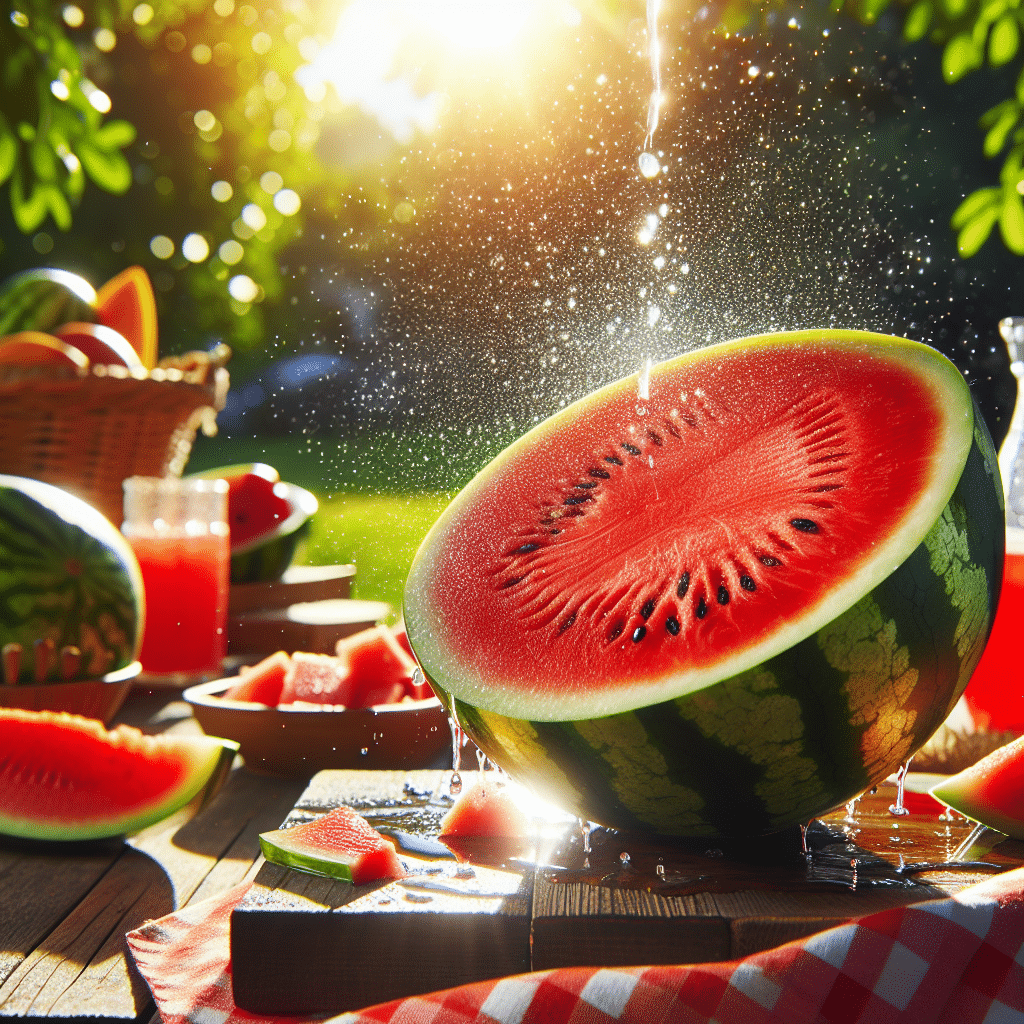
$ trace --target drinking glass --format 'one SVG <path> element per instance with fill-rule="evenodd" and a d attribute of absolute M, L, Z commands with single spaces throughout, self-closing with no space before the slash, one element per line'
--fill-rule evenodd
<path fill-rule="evenodd" d="M 146 618 L 140 659 L 145 675 L 188 679 L 219 674 L 226 653 L 230 555 L 227 503 L 228 485 L 225 480 L 137 477 L 124 480 L 124 519 L 122 531 L 136 554 L 142 571 L 146 604 Z"/>

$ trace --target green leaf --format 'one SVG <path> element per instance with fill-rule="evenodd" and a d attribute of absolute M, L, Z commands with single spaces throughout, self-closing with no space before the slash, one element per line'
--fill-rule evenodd
<path fill-rule="evenodd" d="M 918 0 L 908 11 L 903 30 L 904 38 L 909 42 L 914 42 L 923 38 L 930 27 L 933 15 L 933 8 L 930 0 Z"/>
<path fill-rule="evenodd" d="M 1006 14 L 994 25 L 989 41 L 989 63 L 995 67 L 1006 64 L 1016 55 L 1019 44 L 1019 27 L 1015 14 Z"/>
<path fill-rule="evenodd" d="M 988 0 L 988 2 L 983 3 L 979 11 L 978 20 L 991 24 L 1003 15 L 1010 6 L 1009 0 Z"/>
<path fill-rule="evenodd" d="M 941 6 L 950 20 L 957 20 L 966 12 L 971 0 L 942 0 Z"/>
<path fill-rule="evenodd" d="M 981 214 L 988 209 L 998 210 L 998 206 L 1003 190 L 993 187 L 977 190 L 966 197 L 951 217 L 951 227 L 955 230 L 960 230 Z"/>
<path fill-rule="evenodd" d="M 0 113 L 0 186 L 4 183 L 13 172 L 17 158 L 18 144 L 5 118 Z"/>
<path fill-rule="evenodd" d="M 47 182 L 56 180 L 57 174 L 57 157 L 49 142 L 37 136 L 36 140 L 32 144 L 29 149 L 30 159 L 33 171 L 37 180 Z"/>
<path fill-rule="evenodd" d="M 105 123 L 93 134 L 93 141 L 96 147 L 107 152 L 124 148 L 130 145 L 135 141 L 137 134 L 135 127 L 129 122 L 122 120 L 113 120 Z"/>
<path fill-rule="evenodd" d="M 1024 105 L 1024 67 L 1022 70 L 1017 80 L 1015 92 L 1017 101 L 1023 105 Z"/>
<path fill-rule="evenodd" d="M 961 256 L 966 259 L 978 252 L 988 237 L 1000 214 L 999 206 L 993 206 L 969 221 L 958 234 L 958 249 Z"/>
<path fill-rule="evenodd" d="M 1006 192 L 999 220 L 1001 233 L 1005 244 L 1011 251 L 1018 255 L 1024 255 L 1024 197 L 1014 189 Z"/>
<path fill-rule="evenodd" d="M 982 54 L 969 33 L 960 33 L 949 40 L 943 51 L 942 60 L 943 75 L 947 82 L 952 83 L 957 81 L 969 72 L 981 66 L 982 60 Z"/>
<path fill-rule="evenodd" d="M 80 160 L 85 171 L 94 182 L 104 190 L 113 194 L 122 194 L 131 186 L 132 177 L 130 165 L 119 151 L 110 152 L 102 151 L 83 141 L 77 148 L 76 153 Z"/>
<path fill-rule="evenodd" d="M 55 223 L 60 230 L 65 231 L 69 230 L 72 224 L 72 214 L 68 200 L 55 183 L 44 187 L 44 196 Z"/>
<path fill-rule="evenodd" d="M 12 179 L 10 189 L 10 198 L 12 213 L 16 225 L 22 234 L 27 234 L 39 227 L 46 218 L 48 206 L 43 189 L 38 183 L 34 183 L 31 193 L 26 197 L 22 171 L 17 169 Z"/>
<path fill-rule="evenodd" d="M 1017 124 L 1020 116 L 1020 108 L 1014 100 L 1008 100 L 987 113 L 998 112 L 998 116 L 993 119 L 992 125 L 985 137 L 983 148 L 985 156 L 990 158 L 995 156 L 1004 148 L 1009 134 Z"/>

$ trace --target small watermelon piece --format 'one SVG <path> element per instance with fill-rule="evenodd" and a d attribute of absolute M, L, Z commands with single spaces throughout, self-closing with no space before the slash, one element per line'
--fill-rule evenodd
<path fill-rule="evenodd" d="M 282 702 L 285 681 L 292 669 L 292 659 L 285 651 L 279 651 L 263 659 L 255 665 L 241 667 L 238 680 L 223 693 L 223 698 L 275 706 Z"/>
<path fill-rule="evenodd" d="M 972 766 L 932 787 L 929 792 L 939 801 L 970 818 L 1015 839 L 1024 841 L 1024 735 L 982 758 Z"/>
<path fill-rule="evenodd" d="M 521 839 L 529 836 L 532 831 L 530 819 L 518 804 L 508 786 L 496 779 L 488 778 L 485 773 L 463 791 L 442 820 L 439 833 L 441 837 L 504 837 Z"/>
<path fill-rule="evenodd" d="M 961 372 L 935 349 L 912 341 L 856 331 L 812 330 L 739 339 L 695 350 L 603 388 L 539 424 L 479 472 L 436 521 L 413 561 L 404 594 L 404 618 L 416 659 L 434 690 L 478 747 L 515 780 L 570 813 L 621 830 L 696 837 L 752 836 L 781 831 L 825 813 L 896 771 L 941 725 L 964 690 L 986 644 L 1001 584 L 1005 527 L 995 449 Z"/>
<path fill-rule="evenodd" d="M 96 321 L 117 331 L 130 342 L 144 367 L 148 370 L 156 366 L 158 355 L 158 321 L 155 297 L 150 279 L 144 267 L 132 265 L 102 285 L 95 297 Z"/>
<path fill-rule="evenodd" d="M 108 731 L 96 720 L 63 713 L 0 708 L 0 833 L 33 839 L 70 841 L 111 837 L 131 833 L 170 815 L 200 793 L 234 757 L 238 744 L 209 736 L 147 735 L 125 724 Z"/>
<path fill-rule="evenodd" d="M 135 350 L 125 337 L 112 328 L 104 325 L 86 322 L 71 322 L 54 329 L 54 336 L 82 351 L 92 364 L 111 365 L 120 365 L 134 371 L 140 371 L 145 368 Z"/>
<path fill-rule="evenodd" d="M 355 694 L 346 665 L 333 655 L 307 652 L 295 652 L 290 659 L 291 664 L 285 676 L 278 704 L 287 704 L 299 701 L 310 703 L 338 705 L 349 707 L 355 706 Z"/>
<path fill-rule="evenodd" d="M 276 491 L 278 480 L 271 479 L 256 471 L 228 478 L 228 512 L 232 548 L 249 544 L 256 538 L 274 530 L 284 522 L 291 513 L 291 507 L 285 497 Z"/>
<path fill-rule="evenodd" d="M 346 672 L 353 706 L 365 707 L 401 701 L 411 683 L 416 666 L 412 657 L 405 652 L 388 626 L 377 625 L 340 639 L 336 645 L 336 656 Z"/>
<path fill-rule="evenodd" d="M 272 863 L 357 884 L 361 884 L 386 879 L 401 879 L 407 875 L 393 845 L 377 832 L 367 820 L 348 807 L 341 806 L 312 821 L 259 835 L 263 856 Z"/>

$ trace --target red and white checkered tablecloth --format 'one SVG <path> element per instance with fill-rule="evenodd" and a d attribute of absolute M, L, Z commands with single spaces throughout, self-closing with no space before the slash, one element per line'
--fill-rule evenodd
<path fill-rule="evenodd" d="M 766 1024 L 1024 1024 L 1024 867 L 995 876 L 953 897 L 877 913 L 737 961 L 696 965 L 559 969 L 488 981 L 390 1002 L 331 1018 L 339 1024 Z M 165 1024 L 302 1023 L 297 1017 L 259 1017 L 236 1008 L 232 999 L 228 928 L 231 909 L 246 891 L 244 884 L 223 895 L 149 923 L 126 936 L 137 965 L 149 984 Z"/>

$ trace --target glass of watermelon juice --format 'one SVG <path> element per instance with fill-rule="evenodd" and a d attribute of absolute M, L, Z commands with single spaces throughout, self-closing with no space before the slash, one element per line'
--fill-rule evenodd
<path fill-rule="evenodd" d="M 124 480 L 124 533 L 136 555 L 142 571 L 146 603 L 146 617 L 140 659 L 145 675 L 192 678 L 219 673 L 226 652 L 230 562 L 229 528 L 227 521 L 227 482 L 223 480 L 135 477 Z"/>

